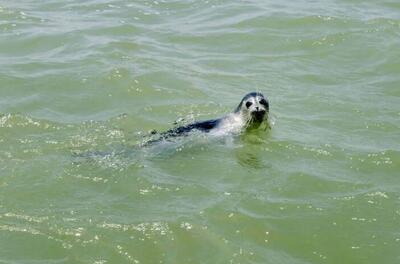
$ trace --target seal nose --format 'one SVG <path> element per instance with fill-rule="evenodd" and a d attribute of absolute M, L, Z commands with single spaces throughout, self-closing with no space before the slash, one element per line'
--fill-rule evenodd
<path fill-rule="evenodd" d="M 259 112 L 259 107 L 258 106 L 255 107 L 257 112 L 258 110 Z"/>

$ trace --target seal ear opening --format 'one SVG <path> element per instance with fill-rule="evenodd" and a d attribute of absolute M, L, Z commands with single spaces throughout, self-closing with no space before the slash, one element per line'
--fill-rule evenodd
<path fill-rule="evenodd" d="M 238 113 L 239 112 L 241 108 L 243 103 L 243 98 L 242 100 L 239 104 L 234 111 L 234 113 Z"/>

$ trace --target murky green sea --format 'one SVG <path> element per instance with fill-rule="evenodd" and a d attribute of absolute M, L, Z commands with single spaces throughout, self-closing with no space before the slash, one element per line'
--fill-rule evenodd
<path fill-rule="evenodd" d="M 145 263 L 269 263 L 273 264 L 340 263 L 400 263 L 400 4 L 398 0 L 262 1 L 194 0 L 155 1 L 101 0 L 82 1 L 74 0 L 14 1 L 0 0 L 0 263 Z M 262 91 L 270 100 L 272 129 L 216 138 L 202 135 L 194 135 L 142 148 L 139 144 L 148 139 L 151 130 L 163 131 L 172 128 L 177 119 L 179 124 L 223 116 L 234 109 L 244 94 L 253 91 Z"/>

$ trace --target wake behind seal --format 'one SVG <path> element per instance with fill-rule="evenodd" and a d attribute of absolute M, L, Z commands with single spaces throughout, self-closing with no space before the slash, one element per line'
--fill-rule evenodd
<path fill-rule="evenodd" d="M 263 123 L 268 125 L 269 101 L 261 92 L 252 92 L 245 95 L 232 113 L 230 113 L 225 116 L 220 118 L 196 122 L 186 125 L 174 128 L 164 132 L 160 133 L 158 138 L 147 141 L 141 146 L 146 146 L 153 143 L 181 136 L 187 135 L 191 132 L 198 131 L 215 135 L 222 135 L 230 133 L 240 133 L 249 130 L 259 128 Z"/>

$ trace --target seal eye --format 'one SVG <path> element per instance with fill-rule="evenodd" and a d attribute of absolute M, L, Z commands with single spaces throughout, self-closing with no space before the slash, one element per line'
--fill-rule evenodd
<path fill-rule="evenodd" d="M 246 103 L 246 107 L 249 108 L 252 104 L 253 103 L 249 101 L 247 102 Z"/>
<path fill-rule="evenodd" d="M 268 103 L 265 99 L 261 99 L 259 103 L 265 106 L 266 110 L 267 109 L 269 108 L 269 104 Z"/>

